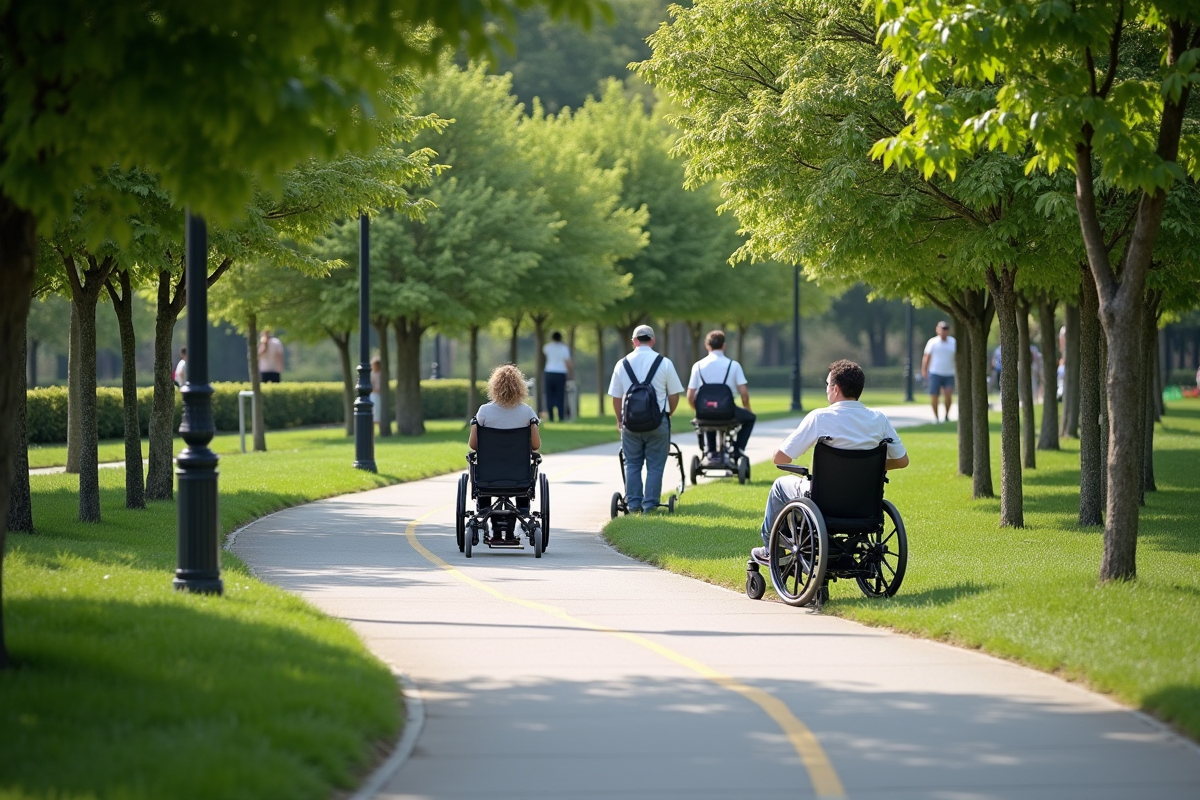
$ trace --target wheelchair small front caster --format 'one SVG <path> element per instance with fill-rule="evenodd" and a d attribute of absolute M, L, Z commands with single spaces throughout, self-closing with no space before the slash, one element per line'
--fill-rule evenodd
<path fill-rule="evenodd" d="M 759 564 L 752 560 L 747 562 L 747 566 L 746 585 L 745 590 L 748 597 L 753 600 L 759 600 L 765 595 L 766 584 L 765 580 L 759 570 Z"/>
<path fill-rule="evenodd" d="M 828 584 L 823 584 L 817 591 L 811 605 L 814 611 L 818 613 L 822 612 L 824 605 L 829 601 L 829 591 Z"/>

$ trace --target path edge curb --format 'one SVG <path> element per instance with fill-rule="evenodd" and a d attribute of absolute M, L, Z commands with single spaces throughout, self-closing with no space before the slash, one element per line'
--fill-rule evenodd
<path fill-rule="evenodd" d="M 403 767 L 411 756 L 424 726 L 425 714 L 423 699 L 420 690 L 411 678 L 394 666 L 390 666 L 400 686 L 406 712 L 404 728 L 391 753 L 380 766 L 374 770 L 348 800 L 372 800 L 391 780 Z"/>

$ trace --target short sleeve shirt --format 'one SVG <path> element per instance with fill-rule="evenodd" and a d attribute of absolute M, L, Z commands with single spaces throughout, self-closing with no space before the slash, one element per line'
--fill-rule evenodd
<path fill-rule="evenodd" d="M 493 401 L 480 406 L 475 416 L 476 422 L 481 426 L 499 429 L 510 429 L 526 427 L 530 424 L 540 422 L 536 410 L 524 403 L 519 403 L 512 407 L 506 408 Z"/>
<path fill-rule="evenodd" d="M 568 372 L 567 362 L 571 359 L 570 349 L 568 345 L 562 342 L 551 341 L 542 348 L 546 359 L 545 372 L 566 373 Z"/>
<path fill-rule="evenodd" d="M 644 380 L 658 354 L 648 346 L 639 346 L 630 354 L 616 363 L 610 383 L 608 394 L 613 397 L 623 397 L 633 384 L 625 370 L 624 363 L 628 361 L 639 381 Z M 662 361 L 651 382 L 663 410 L 669 407 L 667 401 L 668 396 L 683 393 L 683 387 L 672 361 L 664 356 Z"/>
<path fill-rule="evenodd" d="M 746 385 L 747 381 L 740 363 L 730 359 L 721 351 L 714 351 L 693 365 L 690 376 L 688 386 L 688 390 L 697 390 L 702 384 L 701 377 L 704 383 L 712 384 L 725 382 L 736 398 L 740 386 Z M 725 376 L 728 369 L 728 377 Z"/>
<path fill-rule="evenodd" d="M 944 342 L 938 335 L 928 340 L 923 353 L 930 356 L 929 372 L 936 375 L 955 376 L 955 364 L 956 342 L 954 337 L 948 336 Z"/>
<path fill-rule="evenodd" d="M 892 439 L 887 448 L 887 458 L 892 459 L 902 458 L 907 452 L 889 419 L 883 413 L 868 408 L 858 401 L 845 400 L 808 413 L 794 432 L 787 437 L 778 449 L 794 459 L 810 449 L 824 437 L 830 437 L 828 444 L 836 448 L 852 450 L 868 450 L 876 447 L 885 439 Z"/>

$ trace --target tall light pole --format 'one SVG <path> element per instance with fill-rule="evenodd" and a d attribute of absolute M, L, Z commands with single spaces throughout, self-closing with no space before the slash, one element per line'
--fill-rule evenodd
<path fill-rule="evenodd" d="M 792 383 L 792 394 L 791 411 L 803 411 L 801 396 L 801 341 L 800 318 L 800 267 L 797 263 L 794 268 L 793 324 L 793 360 Z"/>
<path fill-rule="evenodd" d="M 914 376 L 913 371 L 914 321 L 914 313 L 912 304 L 910 299 L 906 304 L 906 349 L 905 372 L 905 398 L 907 402 L 912 402 L 914 398 L 913 391 Z"/>
<path fill-rule="evenodd" d="M 208 382 L 207 329 L 207 234 L 205 221 L 188 210 L 185 217 L 185 280 L 188 348 L 187 381 L 182 388 L 183 414 L 180 430 L 186 446 L 176 459 L 178 484 L 177 519 L 177 567 L 173 584 L 176 589 L 199 593 L 223 594 L 223 583 L 220 576 L 218 498 L 218 457 L 208 446 L 215 433 L 211 404 L 212 389 Z"/>
<path fill-rule="evenodd" d="M 355 442 L 355 468 L 373 472 L 377 471 L 374 453 L 373 403 L 371 399 L 370 367 L 369 270 L 369 216 L 360 213 L 359 226 L 360 251 L 359 258 L 360 297 L 359 321 L 360 337 L 360 361 L 358 368 L 357 398 L 354 404 Z"/>

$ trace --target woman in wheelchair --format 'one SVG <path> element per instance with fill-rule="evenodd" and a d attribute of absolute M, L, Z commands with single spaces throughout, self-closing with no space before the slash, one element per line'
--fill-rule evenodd
<path fill-rule="evenodd" d="M 530 427 L 530 444 L 534 452 L 540 449 L 541 441 L 538 425 L 540 421 L 535 410 L 524 402 L 528 396 L 525 377 L 517 367 L 512 365 L 504 365 L 495 369 L 490 376 L 487 390 L 490 402 L 481 405 L 472 420 L 468 445 L 473 450 L 478 450 L 478 427 L 506 430 Z M 515 534 L 515 520 L 511 516 L 506 518 L 492 518 L 492 540 L 513 544 L 517 542 Z M 516 507 L 524 514 L 528 514 L 530 506 L 530 497 L 519 496 L 515 498 Z M 483 512 L 490 509 L 493 497 L 481 495 L 478 499 L 478 511 Z"/>

